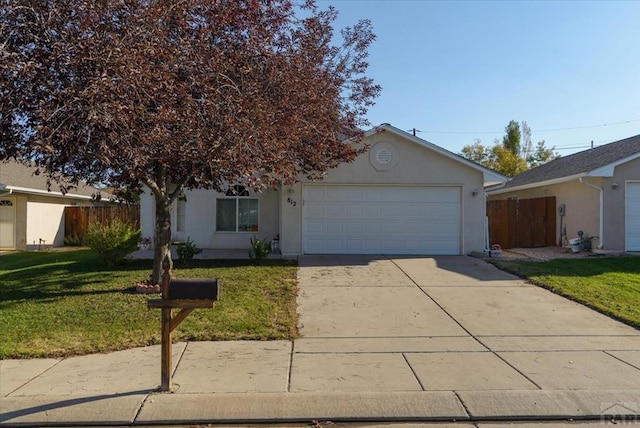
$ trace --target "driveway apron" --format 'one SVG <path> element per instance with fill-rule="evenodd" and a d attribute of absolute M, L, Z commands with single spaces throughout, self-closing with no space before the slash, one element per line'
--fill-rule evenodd
<path fill-rule="evenodd" d="M 304 256 L 300 260 L 298 300 L 302 338 L 294 342 L 290 391 L 455 391 L 463 402 L 467 391 L 469 411 L 473 412 L 474 395 L 481 391 L 496 393 L 589 390 L 597 396 L 614 397 L 612 391 L 626 391 L 640 404 L 640 332 L 583 306 L 516 278 L 479 259 L 464 257 Z"/>

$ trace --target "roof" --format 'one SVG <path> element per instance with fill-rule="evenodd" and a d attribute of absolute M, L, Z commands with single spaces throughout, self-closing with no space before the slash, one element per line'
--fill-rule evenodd
<path fill-rule="evenodd" d="M 640 134 L 628 138 L 566 156 L 558 158 L 542 165 L 514 176 L 505 186 L 494 190 L 488 190 L 492 194 L 503 193 L 507 191 L 517 190 L 562 182 L 570 181 L 582 177 L 607 177 L 613 175 L 613 171 L 616 166 L 630 161 L 640 157 Z"/>
<path fill-rule="evenodd" d="M 58 197 L 64 197 L 76 199 L 91 199 L 99 190 L 95 188 L 81 183 L 76 187 L 71 189 L 63 195 L 53 183 L 51 191 L 47 189 L 47 175 L 42 173 L 38 175 L 35 175 L 36 167 L 22 164 L 14 161 L 0 163 L 0 189 L 3 191 L 10 190 L 15 192 L 37 194 Z M 101 192 L 104 198 L 105 192 Z"/>
<path fill-rule="evenodd" d="M 471 168 L 483 173 L 483 177 L 485 186 L 500 184 L 508 181 L 508 178 L 495 171 L 447 150 L 439 146 L 398 128 L 386 123 L 365 132 L 365 137 L 377 134 L 382 131 L 387 131 L 411 141 L 419 145 L 430 149 L 446 157 L 463 164 Z"/>

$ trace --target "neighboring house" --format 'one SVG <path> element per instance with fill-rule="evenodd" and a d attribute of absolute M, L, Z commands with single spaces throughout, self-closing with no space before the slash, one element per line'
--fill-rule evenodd
<path fill-rule="evenodd" d="M 325 179 L 320 182 L 303 181 L 293 186 L 286 186 L 257 194 L 237 187 L 225 193 L 208 190 L 185 191 L 186 200 L 180 200 L 172 207 L 172 239 L 177 240 L 192 239 L 200 248 L 247 249 L 252 236 L 268 239 L 279 237 L 280 251 L 286 255 L 313 254 L 387 254 L 458 255 L 485 250 L 485 186 L 505 182 L 506 177 L 387 124 L 366 132 L 363 142 L 370 148 L 351 163 L 346 163 L 328 172 Z M 152 237 L 154 226 L 154 198 L 147 190 L 141 199 L 141 217 L 143 237 Z"/>
<path fill-rule="evenodd" d="M 556 243 L 578 237 L 578 230 L 599 238 L 592 245 L 609 250 L 640 251 L 640 135 L 615 142 L 556 159 L 538 167 L 513 177 L 505 186 L 488 190 L 489 200 L 510 199 L 526 199 L 546 197 L 556 197 L 556 209 L 562 211 L 564 215 L 556 215 Z M 561 236 L 566 228 L 566 236 Z"/>
<path fill-rule="evenodd" d="M 34 175 L 36 168 L 13 162 L 0 163 L 0 250 L 25 250 L 64 245 L 64 208 L 67 206 L 92 204 L 92 197 L 99 191 L 92 187 L 81 185 L 63 196 L 53 183 L 51 191 L 47 191 L 47 178 L 44 174 Z"/>

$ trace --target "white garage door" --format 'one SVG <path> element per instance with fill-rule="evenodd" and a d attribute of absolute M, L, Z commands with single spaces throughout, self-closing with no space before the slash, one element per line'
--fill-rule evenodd
<path fill-rule="evenodd" d="M 626 225 L 626 251 L 640 251 L 640 182 L 626 182 L 626 217 L 625 221 Z"/>
<path fill-rule="evenodd" d="M 461 215 L 460 198 L 461 192 L 459 187 L 419 187 L 310 185 L 304 187 L 303 231 L 304 253 L 309 254 L 407 254 L 430 255 L 459 255 L 461 251 Z"/>

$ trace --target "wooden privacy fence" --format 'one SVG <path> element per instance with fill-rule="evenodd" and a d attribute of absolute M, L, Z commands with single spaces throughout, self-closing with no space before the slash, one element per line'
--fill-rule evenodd
<path fill-rule="evenodd" d="M 504 249 L 509 248 L 530 248 L 556 245 L 556 202 L 555 197 L 544 197 L 544 198 L 497 200 L 487 201 L 487 214 L 489 221 L 489 237 L 491 245 L 498 244 Z"/>
<path fill-rule="evenodd" d="M 140 226 L 140 205 L 110 205 L 108 206 L 77 206 L 65 207 L 65 237 L 70 236 L 74 236 L 83 237 L 89 225 L 96 224 L 107 224 L 117 219 L 123 222 L 134 224 L 137 228 Z"/>

